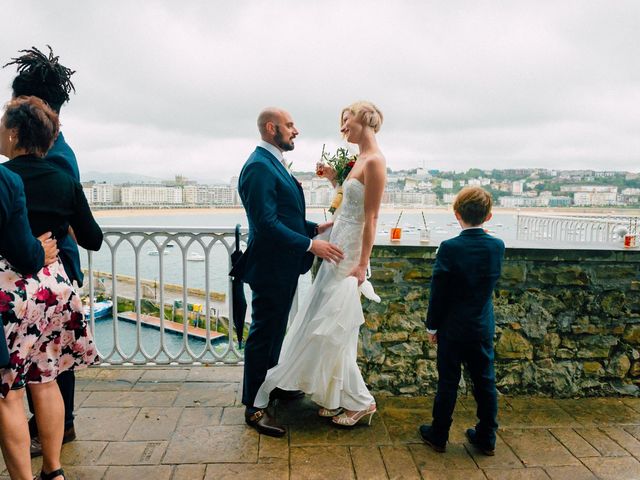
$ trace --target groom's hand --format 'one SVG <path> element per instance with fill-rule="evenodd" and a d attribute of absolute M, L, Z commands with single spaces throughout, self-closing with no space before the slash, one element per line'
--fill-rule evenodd
<path fill-rule="evenodd" d="M 329 221 L 321 224 L 318 224 L 317 228 L 318 234 L 321 234 L 325 232 L 325 231 L 333 226 L 333 221 Z"/>
<path fill-rule="evenodd" d="M 342 250 L 337 246 L 326 241 L 322 240 L 313 240 L 310 252 L 319 257 L 323 259 L 336 264 L 340 262 L 344 257 Z"/>

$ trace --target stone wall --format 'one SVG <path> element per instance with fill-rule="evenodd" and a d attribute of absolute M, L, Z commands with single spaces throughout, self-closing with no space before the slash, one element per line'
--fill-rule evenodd
<path fill-rule="evenodd" d="M 626 251 L 527 249 L 507 249 L 502 276 L 495 291 L 494 300 L 496 319 L 496 368 L 498 388 L 503 394 L 531 394 L 561 397 L 592 396 L 617 394 L 638 395 L 640 384 L 640 251 Z M 428 344 L 424 321 L 429 295 L 429 287 L 436 247 L 404 246 L 375 246 L 371 260 L 373 286 L 382 299 L 380 305 L 363 299 L 366 321 L 361 331 L 360 362 L 366 382 L 375 392 L 414 395 L 434 394 L 437 380 L 435 347 Z"/>

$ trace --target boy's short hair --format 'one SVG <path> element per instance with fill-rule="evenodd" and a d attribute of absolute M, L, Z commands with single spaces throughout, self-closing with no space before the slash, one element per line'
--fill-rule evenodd
<path fill-rule="evenodd" d="M 477 226 L 482 224 L 491 212 L 492 206 L 492 197 L 487 191 L 479 187 L 466 187 L 461 190 L 456 197 L 453 207 L 454 211 L 458 213 L 464 222 L 470 225 Z"/>

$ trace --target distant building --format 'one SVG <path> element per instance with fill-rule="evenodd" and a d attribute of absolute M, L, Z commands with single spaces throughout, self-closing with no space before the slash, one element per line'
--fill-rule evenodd
<path fill-rule="evenodd" d="M 444 190 L 449 190 L 453 189 L 454 182 L 452 181 L 454 180 L 443 179 L 441 182 L 441 188 L 446 189 Z"/>
<path fill-rule="evenodd" d="M 524 184 L 525 182 L 521 180 L 517 181 L 512 182 L 512 186 L 511 191 L 514 195 L 518 195 L 523 193 L 524 189 Z"/>
<path fill-rule="evenodd" d="M 121 203 L 124 205 L 130 205 L 181 204 L 183 203 L 183 190 L 179 187 L 171 187 L 156 185 L 130 185 L 121 187 Z"/>

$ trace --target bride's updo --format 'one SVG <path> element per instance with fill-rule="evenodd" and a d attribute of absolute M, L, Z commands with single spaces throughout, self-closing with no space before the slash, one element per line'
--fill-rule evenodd
<path fill-rule="evenodd" d="M 383 122 L 383 114 L 374 104 L 368 101 L 358 101 L 344 108 L 341 112 L 339 121 L 342 126 L 343 116 L 345 112 L 349 112 L 363 124 L 363 125 L 371 127 L 375 133 L 378 133 Z"/>

